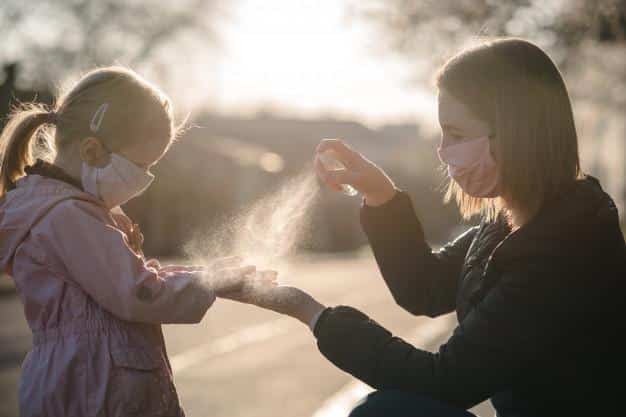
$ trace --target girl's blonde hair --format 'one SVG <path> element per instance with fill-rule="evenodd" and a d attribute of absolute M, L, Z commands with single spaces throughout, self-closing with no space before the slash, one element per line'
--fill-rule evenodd
<path fill-rule="evenodd" d="M 515 38 L 504 38 L 484 42 L 461 52 L 446 62 L 436 75 L 436 85 L 464 103 L 475 116 L 488 124 L 493 135 L 491 146 L 498 164 L 502 189 L 510 203 L 534 213 L 547 200 L 557 197 L 581 175 L 576 131 L 571 104 L 565 83 L 557 67 L 542 49 L 530 42 Z M 489 199 L 475 198 L 465 193 L 456 182 L 450 180 L 445 198 L 447 202 L 455 197 L 463 217 L 467 219 L 476 214 L 481 214 L 488 220 L 494 220 L 503 210 L 502 198 Z"/>
<path fill-rule="evenodd" d="M 97 137 L 111 150 L 117 150 L 132 142 L 153 140 L 159 138 L 173 139 L 176 133 L 170 100 L 162 91 L 131 70 L 123 67 L 106 67 L 93 70 L 84 75 L 72 88 L 61 94 L 51 108 L 37 103 L 21 104 L 13 110 L 0 138 L 0 199 L 7 192 L 14 188 L 17 180 L 24 175 L 24 168 L 33 163 L 33 148 L 36 146 L 53 153 L 70 144 L 91 136 Z M 100 119 L 97 114 L 104 110 L 106 114 Z M 101 121 L 95 130 L 93 123 Z"/>

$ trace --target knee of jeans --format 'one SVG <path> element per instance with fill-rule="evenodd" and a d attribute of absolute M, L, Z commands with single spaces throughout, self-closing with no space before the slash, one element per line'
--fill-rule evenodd
<path fill-rule="evenodd" d="M 472 417 L 474 415 L 465 410 L 456 408 L 427 397 L 413 394 L 409 394 L 395 391 L 375 391 L 364 398 L 353 408 L 348 417 L 366 417 L 399 416 L 417 415 L 427 417 Z"/>
<path fill-rule="evenodd" d="M 381 408 L 384 408 L 383 404 L 386 396 L 382 393 L 377 391 L 369 394 L 363 398 L 357 403 L 348 416 L 349 417 L 371 417 L 375 416 L 380 415 Z"/>

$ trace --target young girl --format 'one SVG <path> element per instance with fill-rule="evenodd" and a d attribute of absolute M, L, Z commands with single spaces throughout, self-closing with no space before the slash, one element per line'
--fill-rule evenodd
<path fill-rule="evenodd" d="M 595 178 L 582 174 L 579 162 L 576 130 L 566 85 L 552 60 L 538 46 L 520 39 L 500 39 L 463 51 L 447 62 L 438 74 L 439 114 L 442 136 L 439 155 L 451 178 L 449 196 L 455 196 L 465 218 L 478 213 L 483 221 L 437 251 L 431 251 L 408 195 L 398 189 L 382 170 L 339 140 L 325 140 L 317 151 L 334 150 L 347 169 L 327 172 L 317 159 L 318 174 L 333 188 L 349 183 L 365 196 L 360 218 L 384 279 L 397 303 L 412 314 L 433 317 L 455 311 L 460 324 L 436 354 L 416 347 L 398 338 L 356 309 L 345 306 L 326 308 L 300 289 L 286 287 L 255 288 L 241 292 L 235 298 L 292 316 L 312 326 L 321 353 L 336 365 L 377 389 L 352 411 L 350 417 L 389 416 L 471 416 L 467 409 L 490 398 L 500 417 L 624 415 L 623 382 L 625 363 L 622 338 L 624 331 L 623 307 L 626 288 L 626 250 L 616 207 Z"/>
<path fill-rule="evenodd" d="M 210 268 L 172 266 L 161 268 L 156 261 L 144 262 L 140 247 L 142 236 L 118 207 L 144 191 L 154 178 L 149 169 L 166 153 L 176 134 L 169 100 L 163 93 L 130 70 L 114 67 L 91 71 L 59 99 L 51 112 L 35 104 L 15 112 L 2 133 L 0 183 L 0 267 L 14 278 L 33 337 L 33 348 L 24 362 L 19 390 L 20 416 L 183 416 L 174 385 L 160 323 L 198 323 L 220 292 L 232 290 L 247 280 L 254 268 L 239 266 L 238 259 L 221 259 Z M 53 164 L 39 160 L 32 166 L 31 149 L 35 141 L 45 141 L 44 126 L 54 127 L 54 148 L 57 154 Z"/>

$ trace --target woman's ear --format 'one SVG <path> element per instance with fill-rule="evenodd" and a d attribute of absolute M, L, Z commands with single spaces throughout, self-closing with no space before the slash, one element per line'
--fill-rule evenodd
<path fill-rule="evenodd" d="M 97 138 L 93 137 L 87 137 L 80 142 L 80 154 L 81 160 L 91 166 L 102 167 L 108 165 L 110 158 L 109 153 L 107 150 Z"/>

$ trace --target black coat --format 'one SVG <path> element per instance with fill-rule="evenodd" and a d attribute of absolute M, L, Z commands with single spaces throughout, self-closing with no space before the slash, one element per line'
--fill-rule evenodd
<path fill-rule="evenodd" d="M 614 412 L 617 404 L 622 411 L 614 415 L 626 415 L 626 399 L 620 399 L 626 351 L 621 341 L 625 328 L 622 312 L 626 291 L 626 248 L 619 224 L 616 206 L 594 177 L 588 177 L 574 185 L 558 199 L 547 202 L 531 221 L 511 234 L 504 218 L 475 226 L 438 251 L 431 251 L 408 196 L 401 191 L 383 207 L 362 207 L 361 219 L 383 277 L 397 303 L 412 314 L 433 317 L 456 310 L 459 323 L 449 340 L 435 354 L 419 349 L 398 338 L 356 309 L 343 306 L 326 309 L 314 327 L 319 349 L 334 364 L 377 389 L 393 389 L 423 394 L 467 409 L 490 397 L 500 416 L 547 416 L 600 415 L 599 410 Z"/>

